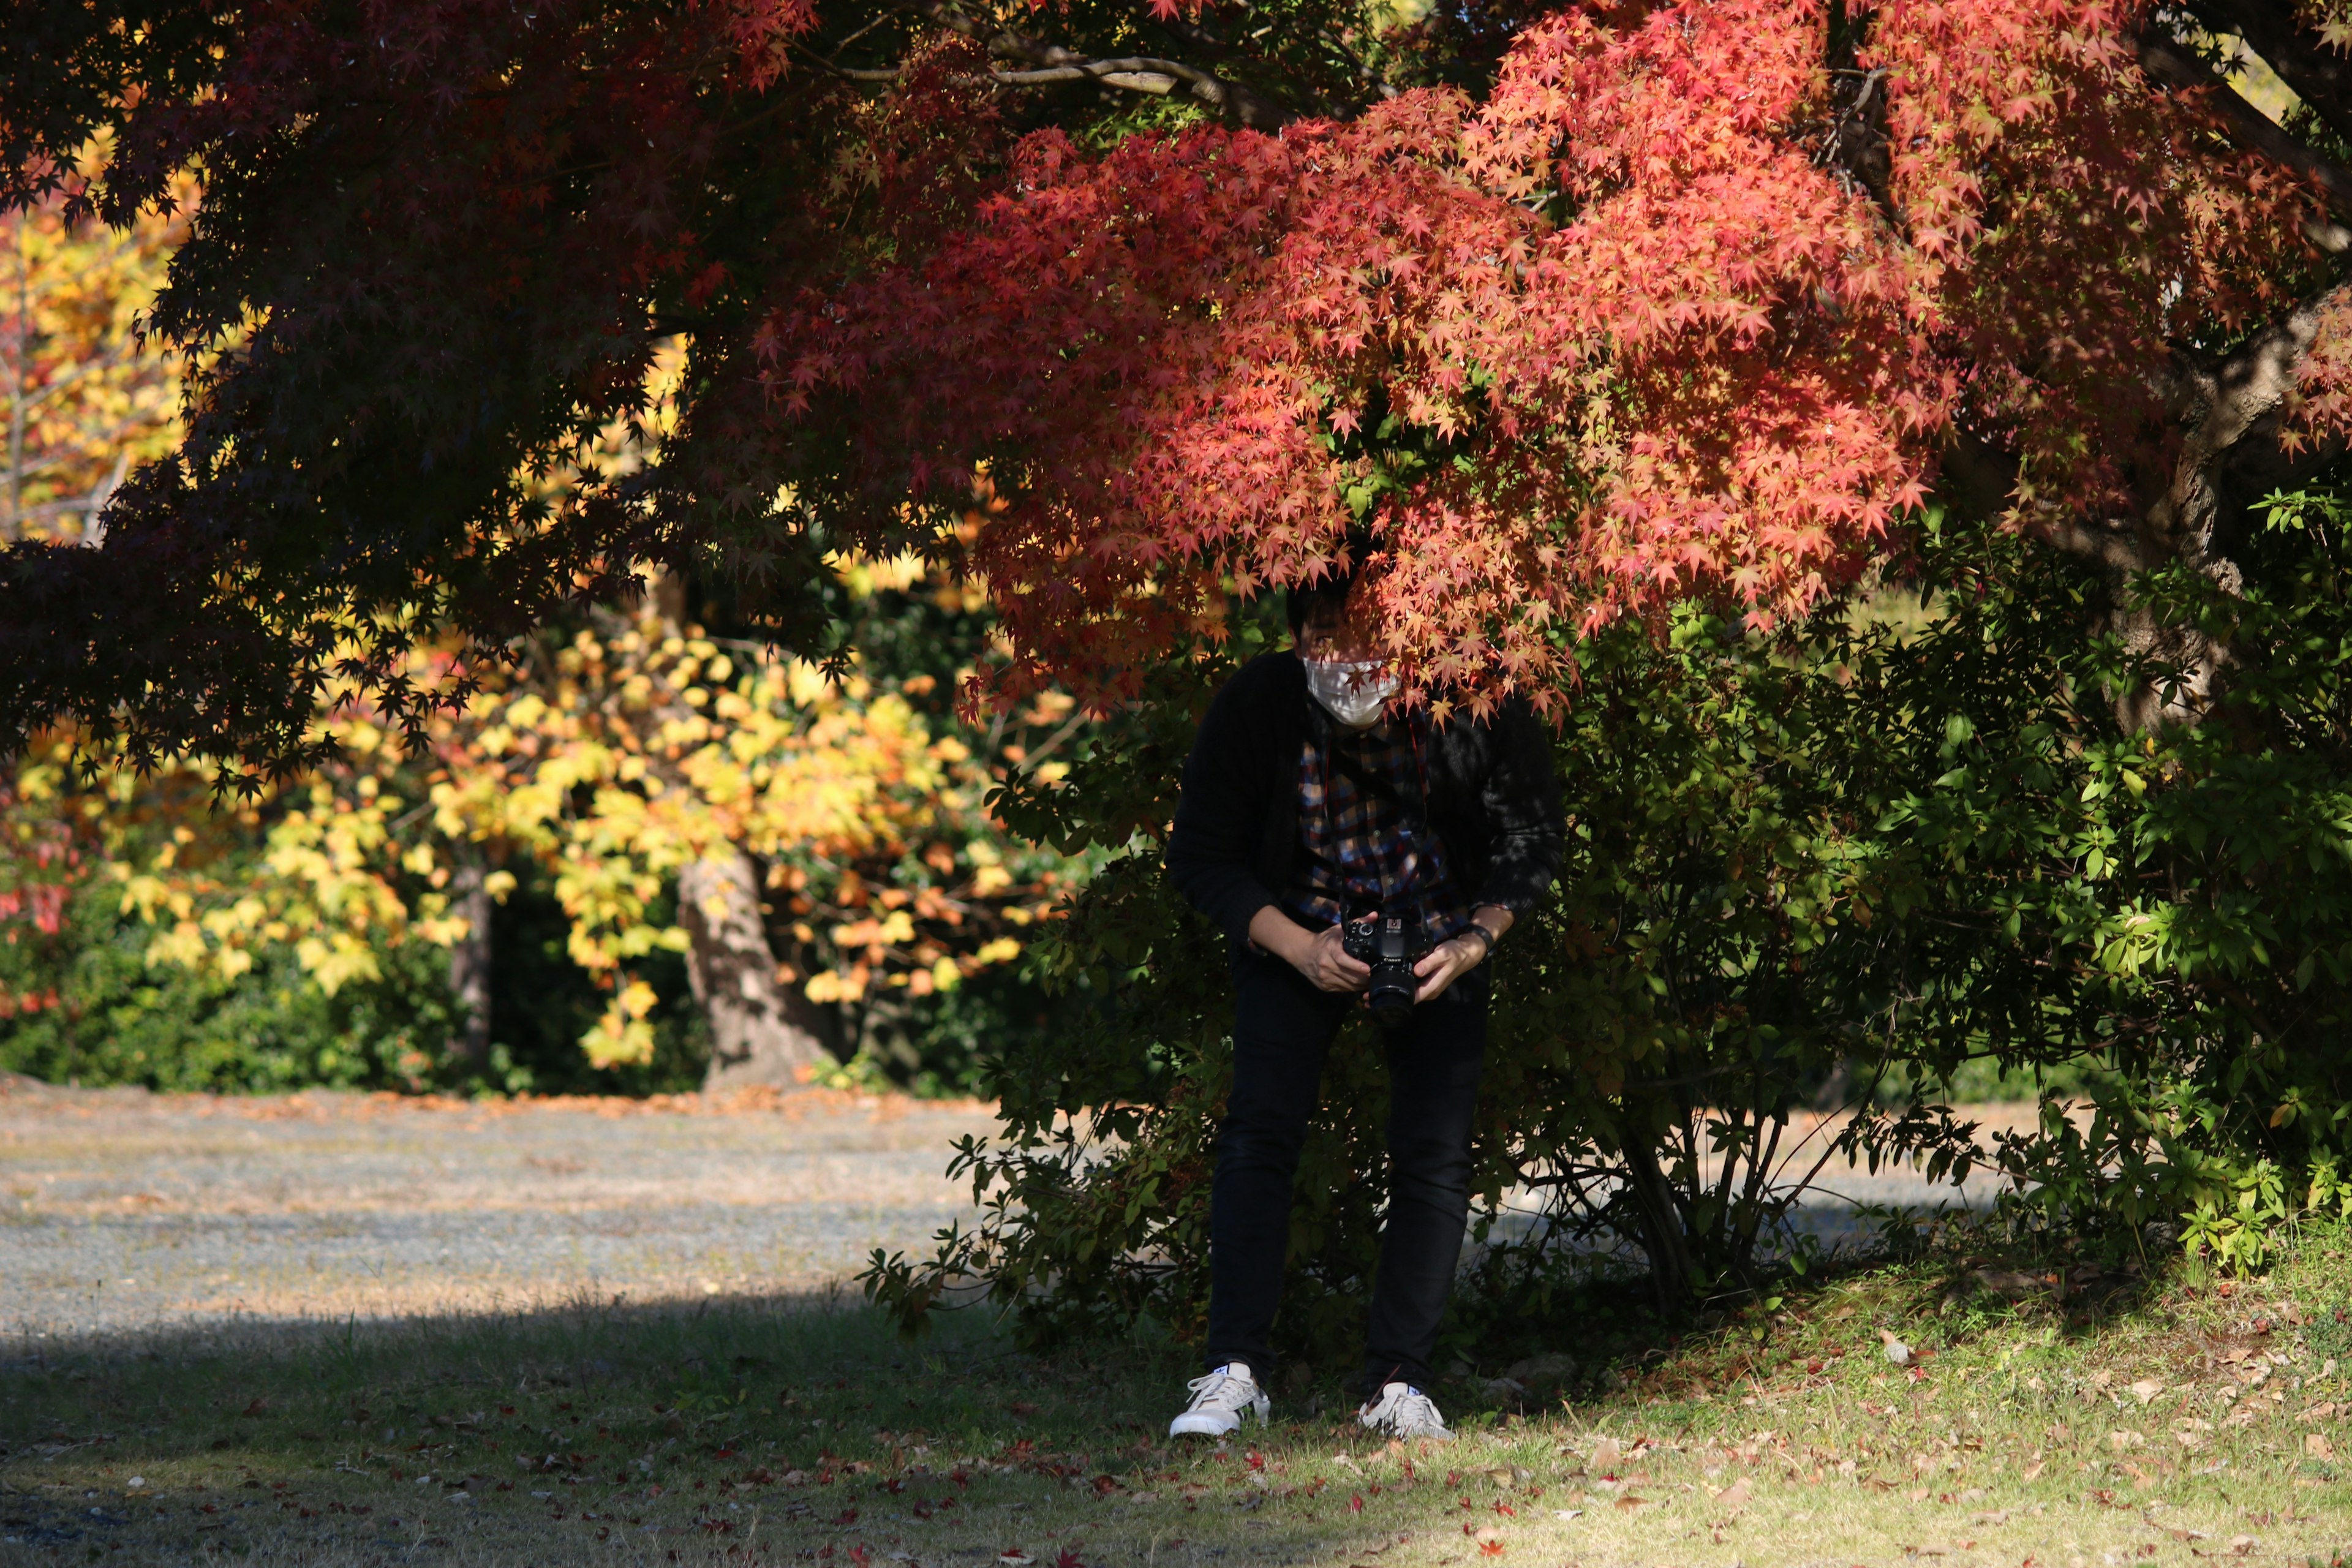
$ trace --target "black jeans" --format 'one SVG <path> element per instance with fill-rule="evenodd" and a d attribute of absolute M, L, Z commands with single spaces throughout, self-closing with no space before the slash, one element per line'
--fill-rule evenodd
<path fill-rule="evenodd" d="M 1285 1267 L 1295 1174 L 1329 1046 L 1357 996 L 1322 992 L 1282 961 L 1245 952 L 1235 958 L 1234 1086 L 1218 1137 L 1212 1201 L 1208 1365 L 1240 1360 L 1263 1382 L 1273 1365 L 1268 1341 Z M 1368 1393 L 1391 1379 L 1427 1386 L 1440 1322 L 1460 1257 L 1471 1181 L 1470 1137 L 1486 1032 L 1486 973 L 1483 966 L 1463 976 L 1442 995 L 1413 1009 L 1409 1022 L 1386 1036 L 1391 1097 L 1387 1138 L 1391 1170 L 1390 1203 L 1370 1309 L 1364 1377 Z"/>

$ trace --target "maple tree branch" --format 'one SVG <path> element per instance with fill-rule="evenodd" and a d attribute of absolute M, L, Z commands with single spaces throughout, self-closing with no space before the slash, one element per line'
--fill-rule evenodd
<path fill-rule="evenodd" d="M 2224 82 L 2201 60 L 2152 20 L 2141 34 L 2137 49 L 2142 68 L 2154 81 L 2168 89 L 2198 91 L 2211 107 L 2231 140 L 2295 171 L 2318 185 L 2338 214 L 2352 215 L 2352 173 L 2286 132 Z"/>
<path fill-rule="evenodd" d="M 1846 22 L 1841 13 L 1838 25 L 1832 26 L 1827 65 L 1831 80 L 1832 120 L 1816 159 L 1833 166 L 1867 195 L 1899 234 L 1908 230 L 1906 219 L 1893 191 L 1891 139 L 1888 129 L 1888 94 L 1885 91 L 1885 68 L 1862 68 L 1859 57 L 1864 25 Z"/>
<path fill-rule="evenodd" d="M 1149 57 L 1134 57 L 1114 59 L 1088 60 L 1027 70 L 991 72 L 992 79 L 1003 85 L 1027 86 L 1090 79 L 1149 93 L 1166 94 L 1181 81 L 1191 87 L 1196 96 L 1213 106 L 1222 107 L 1224 84 L 1210 73 L 1172 61 Z"/>
<path fill-rule="evenodd" d="M 933 21 L 985 44 L 991 55 L 1029 65 L 1033 70 L 992 71 L 992 79 L 1004 85 L 1024 86 L 1090 79 L 1140 91 L 1164 94 L 1181 80 L 1198 100 L 1234 116 L 1245 128 L 1276 131 L 1299 116 L 1293 110 L 1237 82 L 1187 63 L 1146 57 L 1118 60 L 1098 60 L 1011 28 L 986 28 L 945 0 L 924 0 L 912 8 Z M 1148 79 L 1155 75 L 1173 79 L 1164 86 Z"/>
<path fill-rule="evenodd" d="M 2248 437 L 2268 428 L 2297 385 L 2301 366 L 2326 313 L 2352 300 L 2352 280 L 2318 291 L 2227 357 L 2207 364 L 2178 357 L 2159 385 L 2185 431 L 2171 482 L 2146 519 L 2059 519 L 2044 525 L 2053 544 L 2111 571 L 2126 574 L 2147 570 L 2181 555 L 2222 577 L 2232 576 L 2235 570 L 2215 553 L 2212 533 L 2220 513 L 2220 476 L 2222 464 Z"/>
<path fill-rule="evenodd" d="M 2236 34 L 2325 122 L 2339 134 L 2352 140 L 2352 63 L 2302 23 L 2291 0 L 2183 0 L 2186 9 L 2213 32 Z"/>
<path fill-rule="evenodd" d="M 2183 435 L 2166 486 L 2141 516 L 2043 520 L 2043 531 L 2056 546 L 2090 562 L 2114 583 L 2175 562 L 2197 573 L 2226 596 L 2240 597 L 2247 591 L 2243 570 L 2227 551 L 2231 474 L 2262 460 L 2265 444 L 2280 455 L 2289 450 L 2279 427 L 2325 320 L 2352 302 L 2352 279 L 2315 293 L 2234 353 L 2210 363 L 2178 355 L 2160 386 Z M 2168 621 L 2146 604 L 2118 603 L 2113 623 L 2129 653 L 2173 674 L 2139 682 L 2116 694 L 2116 719 L 2132 733 L 2173 724 L 2200 722 L 2212 711 L 2236 661 L 2229 638 L 2197 625 Z M 2312 447 L 2305 457 L 2315 463 L 2341 454 L 2340 443 Z"/>

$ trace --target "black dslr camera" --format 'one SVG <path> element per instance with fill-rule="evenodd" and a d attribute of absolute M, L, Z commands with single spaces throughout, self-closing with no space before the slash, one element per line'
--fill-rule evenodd
<path fill-rule="evenodd" d="M 1418 919 L 1411 915 L 1374 912 L 1347 921 L 1342 927 L 1342 951 L 1372 970 L 1365 997 L 1372 1015 L 1385 1027 L 1395 1028 L 1406 1021 L 1422 983 L 1413 967 L 1426 952 Z"/>

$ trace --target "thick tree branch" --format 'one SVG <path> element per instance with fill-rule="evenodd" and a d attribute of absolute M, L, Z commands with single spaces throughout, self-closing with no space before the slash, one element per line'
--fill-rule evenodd
<path fill-rule="evenodd" d="M 1177 62 L 1148 57 L 1134 57 L 1114 59 L 1079 61 L 1026 70 L 992 72 L 992 79 L 1003 85 L 1026 86 L 1090 79 L 1139 91 L 1165 95 L 1180 82 L 1189 86 L 1195 96 L 1214 107 L 1223 107 L 1226 84 L 1213 75 Z"/>
<path fill-rule="evenodd" d="M 2141 33 L 2138 59 L 2149 77 L 2168 89 L 2201 91 L 2232 140 L 2295 171 L 2316 184 L 2337 213 L 2352 216 L 2352 172 L 2321 154 L 2264 116 L 2153 20 Z"/>
<path fill-rule="evenodd" d="M 2323 42 L 2315 33 L 2302 25 L 2291 0 L 2185 0 L 2187 10 L 2216 33 L 2235 33 L 2334 131 L 2352 139 L 2352 61 Z"/>
<path fill-rule="evenodd" d="M 1908 227 L 1892 186 L 1892 147 L 1888 128 L 1888 98 L 1885 68 L 1862 69 L 1859 56 L 1869 19 L 1851 17 L 1841 5 L 1833 8 L 1826 63 L 1831 83 L 1832 120 L 1817 156 L 1868 195 L 1899 234 Z"/>
<path fill-rule="evenodd" d="M 2214 530 L 2221 518 L 2221 482 L 2223 469 L 2249 437 L 2273 428 L 2299 379 L 2302 363 L 2328 312 L 2352 301 L 2352 281 L 2343 282 L 2305 299 L 2283 319 L 2219 363 L 2200 363 L 2181 357 L 2169 367 L 2161 386 L 2185 433 L 2170 482 L 2144 519 L 2064 521 L 2050 525 L 2050 537 L 2063 548 L 2120 573 L 2147 570 L 2171 559 L 2185 558 L 2226 578 L 2236 572 L 2215 550 Z"/>
<path fill-rule="evenodd" d="M 1147 57 L 1098 60 L 1013 29 L 986 27 L 944 0 L 924 0 L 911 8 L 933 21 L 984 43 L 992 57 L 1025 63 L 1034 69 L 992 71 L 992 79 L 1006 86 L 1027 86 L 1090 79 L 1132 90 L 1164 94 L 1181 81 L 1193 97 L 1252 129 L 1276 131 L 1297 118 L 1297 112 L 1237 82 L 1183 62 Z"/>
<path fill-rule="evenodd" d="M 2167 487 L 2141 518 L 2062 519 L 2046 527 L 2053 543 L 2089 561 L 2116 582 L 2174 562 L 2188 565 L 2231 596 L 2243 593 L 2242 573 L 2227 552 L 2223 534 L 2234 518 L 2227 487 L 2232 468 L 2253 455 L 2240 448 L 2275 443 L 2279 423 L 2300 380 L 2304 362 L 2327 317 L 2352 303 L 2352 279 L 2309 297 L 2278 322 L 2217 363 L 2176 360 L 2164 389 L 2184 432 Z M 2145 687 L 2117 695 L 2117 717 L 2130 729 L 2197 721 L 2210 709 L 2232 659 L 2231 648 L 2195 626 L 2164 623 L 2144 608 L 2125 608 L 2116 620 L 2128 647 L 2179 672 L 2177 685 Z"/>

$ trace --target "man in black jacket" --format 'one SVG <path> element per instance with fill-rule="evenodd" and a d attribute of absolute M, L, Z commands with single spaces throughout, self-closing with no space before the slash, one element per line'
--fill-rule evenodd
<path fill-rule="evenodd" d="M 1371 972 L 1342 948 L 1342 921 L 1370 912 L 1407 915 L 1427 942 L 1412 1006 L 1385 1036 L 1391 1079 L 1391 1201 L 1370 1317 L 1362 1425 L 1402 1436 L 1451 1437 L 1424 1389 L 1464 1233 L 1471 1176 L 1470 1137 L 1486 1036 L 1487 953 L 1554 880 L 1563 832 L 1547 733 L 1523 703 L 1505 702 L 1490 720 L 1433 724 L 1427 713 L 1396 709 L 1396 679 L 1349 617 L 1345 581 L 1294 591 L 1288 606 L 1295 650 L 1253 659 L 1217 695 L 1186 763 L 1166 866 L 1183 896 L 1229 933 L 1236 987 L 1234 1088 L 1219 1133 L 1212 1205 L 1208 1368 L 1171 1436 L 1230 1434 L 1248 1410 L 1267 1417 L 1268 1338 L 1285 1264 L 1293 1180 L 1328 1047 Z"/>

